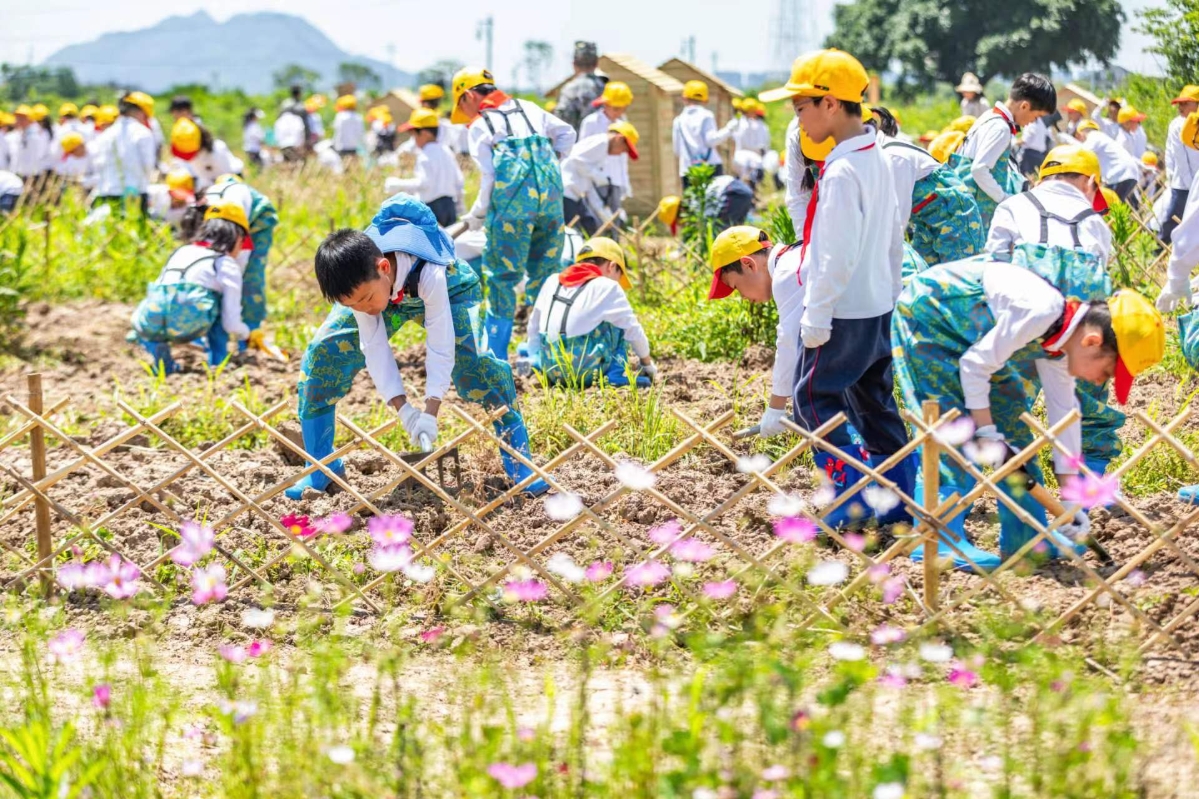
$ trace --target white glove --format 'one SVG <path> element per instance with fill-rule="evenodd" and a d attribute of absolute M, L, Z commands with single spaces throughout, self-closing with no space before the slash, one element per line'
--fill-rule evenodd
<path fill-rule="evenodd" d="M 1086 539 L 1089 535 L 1091 527 L 1091 523 L 1089 517 L 1085 511 L 1079 510 L 1075 515 L 1072 522 L 1060 526 L 1058 530 L 1072 540 L 1077 542 Z"/>
<path fill-rule="evenodd" d="M 651 363 L 642 363 L 639 370 L 641 374 L 648 376 L 651 380 L 655 379 L 658 373 L 658 369 L 655 363 L 649 362 Z"/>
<path fill-rule="evenodd" d="M 976 428 L 974 434 L 975 438 L 983 439 L 992 441 L 1005 442 L 1005 438 L 1003 434 L 999 432 L 996 425 L 992 424 Z"/>
<path fill-rule="evenodd" d="M 781 422 L 787 417 L 787 413 L 785 409 L 776 409 L 767 405 L 759 423 L 759 430 L 758 435 L 762 438 L 768 438 L 785 433 L 786 429 Z"/>
<path fill-rule="evenodd" d="M 1168 284 L 1162 291 L 1155 303 L 1157 310 L 1162 313 L 1168 313 L 1174 311 L 1182 301 L 1189 300 L 1188 291 L 1184 290 L 1180 291 Z"/>
<path fill-rule="evenodd" d="M 431 446 L 436 440 L 438 435 L 438 429 L 436 417 L 418 410 L 411 403 L 407 403 L 399 409 L 400 420 L 411 441 L 419 447 L 424 448 L 420 437 L 424 434 Z"/>
<path fill-rule="evenodd" d="M 628 220 L 628 215 L 623 207 L 618 209 L 616 213 L 616 217 L 621 224 L 627 224 Z"/>
<path fill-rule="evenodd" d="M 829 341 L 831 334 L 831 329 L 827 328 L 821 328 L 803 324 L 801 326 L 801 338 L 803 343 L 806 348 L 813 349 L 821 347 Z"/>
<path fill-rule="evenodd" d="M 482 216 L 477 216 L 473 212 L 461 218 L 466 225 L 467 229 L 471 231 L 481 230 L 484 225 L 486 219 Z"/>

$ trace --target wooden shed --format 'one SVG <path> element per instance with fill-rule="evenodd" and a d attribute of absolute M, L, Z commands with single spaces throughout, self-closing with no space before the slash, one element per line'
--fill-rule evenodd
<path fill-rule="evenodd" d="M 419 97 L 414 91 L 404 88 L 395 88 L 377 99 L 372 105 L 384 105 L 389 109 L 394 123 L 398 126 L 408 121 L 413 110 L 420 107 Z M 400 133 L 397 138 L 397 143 L 406 140 L 410 134 L 406 133 Z"/>
<path fill-rule="evenodd" d="M 674 117 L 681 111 L 682 83 L 628 54 L 605 54 L 599 58 L 599 68 L 609 79 L 627 83 L 635 96 L 626 116 L 640 134 L 639 159 L 628 164 L 633 196 L 623 203 L 628 214 L 645 217 L 654 212 L 661 197 L 681 193 L 681 184 L 672 145 L 672 126 Z M 549 90 L 546 95 L 554 100 L 569 78 Z"/>
<path fill-rule="evenodd" d="M 1057 89 L 1057 100 L 1059 108 L 1064 108 L 1068 102 L 1074 99 L 1081 99 L 1087 106 L 1087 118 L 1102 101 L 1100 98 L 1079 85 L 1073 83 L 1069 83 L 1064 86 Z"/>
<path fill-rule="evenodd" d="M 724 126 L 733 115 L 732 99 L 744 97 L 742 91 L 711 74 L 690 63 L 678 58 L 672 58 L 659 66 L 659 70 L 673 77 L 682 83 L 692 80 L 701 80 L 709 86 L 709 102 L 708 107 L 715 115 L 718 128 Z M 734 143 L 731 138 L 719 150 L 728 171 L 732 162 Z"/>

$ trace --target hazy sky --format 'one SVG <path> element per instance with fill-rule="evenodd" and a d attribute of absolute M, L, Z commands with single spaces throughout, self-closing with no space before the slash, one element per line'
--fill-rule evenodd
<path fill-rule="evenodd" d="M 727 3 L 687 0 L 599 0 L 594 2 L 533 0 L 313 0 L 141 0 L 1 0 L 3 24 L 0 28 L 0 62 L 38 62 L 64 45 L 90 40 L 103 32 L 143 28 L 171 15 L 186 14 L 203 9 L 220 21 L 242 12 L 271 10 L 300 15 L 324 31 L 345 51 L 393 61 L 396 67 L 414 71 L 445 57 L 481 64 L 485 47 L 475 36 L 477 22 L 490 14 L 495 17 L 495 70 L 502 81 L 509 82 L 524 41 L 538 38 L 555 44 L 555 60 L 551 71 L 556 77 L 569 71 L 568 50 L 577 38 L 595 39 L 603 50 L 628 52 L 654 64 L 680 53 L 683 39 L 696 36 L 696 62 L 709 69 L 716 54 L 720 68 L 747 71 L 771 68 L 771 26 L 779 0 L 735 0 Z M 1117 62 L 1132 70 L 1161 74 L 1154 57 L 1144 53 L 1145 38 L 1126 30 Z M 828 32 L 832 0 L 812 0 L 803 7 L 816 10 L 816 35 Z M 1135 9 L 1158 4 L 1153 0 L 1121 0 L 1130 16 Z"/>

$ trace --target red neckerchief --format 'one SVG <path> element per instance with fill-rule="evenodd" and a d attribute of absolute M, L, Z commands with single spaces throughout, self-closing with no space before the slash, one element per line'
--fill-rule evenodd
<path fill-rule="evenodd" d="M 171 153 L 182 160 L 186 161 L 190 161 L 195 158 L 199 151 L 188 153 L 183 152 L 179 150 L 173 145 L 171 148 Z"/>
<path fill-rule="evenodd" d="M 819 195 L 819 183 L 820 177 L 818 177 L 811 196 L 806 212 L 803 230 L 803 240 L 801 252 L 801 264 L 806 256 L 806 252 L 810 241 Z M 853 151 L 854 152 L 866 151 L 875 147 L 876 142 L 872 141 L 870 144 Z M 819 162 L 818 171 L 822 174 L 826 162 Z"/>
<path fill-rule="evenodd" d="M 560 286 L 571 287 L 582 285 L 596 278 L 603 277 L 600 267 L 594 264 L 580 263 L 569 266 L 563 270 L 559 277 Z"/>
<path fill-rule="evenodd" d="M 479 116 L 472 120 L 471 125 L 482 116 L 482 111 L 487 110 L 494 110 L 512 99 L 510 95 L 508 95 L 497 89 L 497 90 L 483 98 L 479 105 Z"/>
<path fill-rule="evenodd" d="M 1020 127 L 1015 124 L 1013 118 L 1009 116 L 1007 112 L 998 104 L 993 107 L 993 111 L 1001 117 L 1007 124 L 1010 130 L 1011 134 L 1015 135 L 1020 131 Z"/>
<path fill-rule="evenodd" d="M 1061 328 L 1051 337 L 1045 340 L 1042 344 L 1042 348 L 1047 352 L 1058 354 L 1060 350 L 1056 349 L 1059 342 L 1069 329 L 1074 317 L 1081 306 L 1081 302 L 1074 300 L 1070 300 L 1066 302 L 1061 325 Z"/>

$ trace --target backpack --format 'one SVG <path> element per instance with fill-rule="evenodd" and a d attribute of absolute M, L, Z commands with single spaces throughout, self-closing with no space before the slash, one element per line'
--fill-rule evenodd
<path fill-rule="evenodd" d="M 167 266 L 156 280 L 148 284 L 146 296 L 136 308 L 132 320 L 134 329 L 143 341 L 177 343 L 190 341 L 205 335 L 218 318 L 221 294 L 217 291 L 185 280 L 177 282 L 164 282 L 162 277 L 175 273 L 185 276 L 192 267 L 205 262 L 215 262 L 219 255 L 215 253 L 201 257 L 184 267 Z"/>

